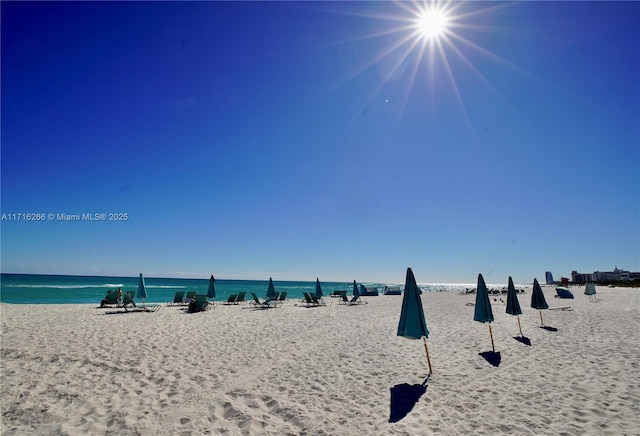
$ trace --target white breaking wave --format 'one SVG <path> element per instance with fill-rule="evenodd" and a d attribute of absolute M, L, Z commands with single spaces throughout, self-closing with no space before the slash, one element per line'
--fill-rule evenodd
<path fill-rule="evenodd" d="M 113 288 L 124 287 L 124 284 L 114 284 L 92 285 L 61 285 L 39 284 L 28 284 L 24 285 L 16 284 L 3 284 L 3 287 L 12 288 L 46 288 L 69 289 L 73 289 L 96 288 Z"/>

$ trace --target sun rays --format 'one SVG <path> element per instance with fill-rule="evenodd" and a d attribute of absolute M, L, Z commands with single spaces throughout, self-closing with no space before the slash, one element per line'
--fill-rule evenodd
<path fill-rule="evenodd" d="M 427 89 L 422 93 L 431 97 L 431 111 L 435 110 L 433 100 L 435 95 L 449 88 L 450 98 L 456 102 L 467 125 L 472 126 L 459 80 L 464 76 L 474 77 L 493 93 L 500 96 L 472 59 L 476 56 L 516 68 L 498 55 L 473 40 L 473 35 L 500 30 L 490 19 L 493 11 L 512 5 L 504 3 L 483 8 L 483 4 L 433 0 L 415 0 L 411 2 L 394 2 L 385 6 L 352 13 L 357 16 L 379 22 L 380 27 L 349 42 L 380 40 L 380 45 L 374 55 L 362 61 L 360 65 L 351 72 L 351 79 L 372 68 L 384 64 L 384 73 L 381 81 L 372 94 L 368 103 L 378 100 L 388 102 L 387 97 L 382 95 L 382 90 L 389 81 L 402 81 L 404 85 L 398 104 L 398 123 L 409 101 L 416 93 L 416 88 Z"/>

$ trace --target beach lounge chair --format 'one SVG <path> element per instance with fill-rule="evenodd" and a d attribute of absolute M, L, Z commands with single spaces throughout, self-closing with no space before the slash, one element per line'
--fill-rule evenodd
<path fill-rule="evenodd" d="M 342 298 L 342 300 L 338 303 L 340 304 L 352 306 L 350 305 L 357 305 L 362 303 L 362 300 L 360 300 L 360 295 L 353 296 L 350 300 L 345 293 L 344 295 L 343 293 Z"/>
<path fill-rule="evenodd" d="M 154 312 L 160 309 L 161 305 L 159 304 L 148 304 L 146 303 L 142 306 L 136 305 L 133 295 L 128 292 L 124 294 L 122 306 L 121 307 L 125 309 L 125 312 L 129 312 L 128 307 L 131 307 L 133 312 Z"/>
<path fill-rule="evenodd" d="M 323 302 L 325 301 L 320 300 L 322 299 L 318 297 L 314 294 L 312 293 L 310 294 L 309 294 L 313 304 L 317 306 L 324 306 L 327 304 Z"/>
<path fill-rule="evenodd" d="M 195 299 L 190 302 L 188 309 L 188 311 L 192 313 L 195 312 L 204 311 L 208 309 L 210 305 L 207 300 L 207 296 L 204 294 L 200 295 L 195 295 Z"/>
<path fill-rule="evenodd" d="M 303 299 L 299 301 L 301 303 L 307 307 L 314 307 L 320 304 L 315 304 L 310 293 L 306 292 L 303 292 Z"/>
<path fill-rule="evenodd" d="M 123 301 L 121 307 L 125 309 L 125 311 L 128 311 L 127 307 L 129 306 L 135 309 L 137 309 L 133 296 L 128 292 L 126 292 L 123 297 Z"/>
<path fill-rule="evenodd" d="M 238 298 L 237 294 L 233 294 L 228 297 L 228 298 L 223 304 L 228 305 L 235 304 L 239 304 L 236 302 L 237 296 Z"/>
<path fill-rule="evenodd" d="M 154 304 L 144 303 L 142 307 L 138 306 L 137 311 L 152 312 L 158 311 L 161 307 L 161 305 L 159 304 Z"/>
<path fill-rule="evenodd" d="M 196 291 L 188 291 L 183 301 L 183 305 L 185 305 L 189 304 L 192 298 L 196 295 Z"/>
<path fill-rule="evenodd" d="M 280 307 L 285 303 L 287 294 L 287 291 L 282 291 L 284 292 L 280 292 L 276 293 L 276 297 L 272 299 L 267 298 L 266 301 L 269 301 L 275 308 Z M 255 302 L 252 303 L 255 304 Z"/>
<path fill-rule="evenodd" d="M 183 305 L 184 293 L 184 291 L 178 291 L 175 294 L 174 299 L 171 303 L 170 301 L 167 305 L 169 306 L 182 305 Z"/>
<path fill-rule="evenodd" d="M 347 296 L 345 292 L 341 295 L 341 299 L 338 304 L 347 305 L 352 305 L 361 304 L 363 300 L 360 300 L 360 295 L 353 296 L 350 300 Z"/>
<path fill-rule="evenodd" d="M 237 297 L 235 305 L 236 304 L 243 303 L 245 302 L 246 292 L 239 292 Z"/>
<path fill-rule="evenodd" d="M 160 304 L 155 304 L 143 303 L 143 306 L 136 305 L 132 293 L 126 292 L 123 297 L 122 303 L 119 307 L 125 310 L 106 312 L 108 314 L 126 313 L 139 312 L 154 312 L 159 310 L 161 306 Z"/>
<path fill-rule="evenodd" d="M 108 307 L 114 305 L 118 306 L 118 292 L 116 291 L 109 291 L 106 296 L 105 299 L 101 300 L 100 307 Z"/>
<path fill-rule="evenodd" d="M 350 300 L 347 296 L 345 292 L 343 295 L 342 293 L 342 298 L 339 304 L 348 305 L 355 305 L 362 304 L 363 301 L 360 299 L 360 295 L 353 296 Z"/>
<path fill-rule="evenodd" d="M 256 294 L 252 292 L 251 294 L 253 299 L 253 303 L 255 307 L 262 309 L 266 309 L 274 307 L 276 307 L 272 305 L 273 301 L 274 300 L 268 300 L 260 301 Z"/>

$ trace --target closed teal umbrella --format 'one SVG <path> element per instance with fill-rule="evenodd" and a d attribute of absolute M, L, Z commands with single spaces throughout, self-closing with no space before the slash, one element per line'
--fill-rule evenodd
<path fill-rule="evenodd" d="M 214 276 L 212 275 L 211 274 L 207 296 L 208 298 L 215 299 L 216 295 L 215 282 Z"/>
<path fill-rule="evenodd" d="M 494 317 L 493 315 L 487 288 L 484 280 L 482 274 L 479 274 L 478 279 L 478 283 L 477 287 L 475 308 L 474 315 L 474 320 L 479 322 L 486 323 L 490 323 L 494 321 Z"/>
<path fill-rule="evenodd" d="M 536 278 L 534 278 L 533 290 L 532 292 L 531 307 L 540 311 L 540 318 L 542 326 L 544 326 L 542 315 L 542 310 L 547 309 L 549 307 L 546 301 L 542 290 Z"/>
<path fill-rule="evenodd" d="M 356 296 L 359 297 L 360 295 L 357 285 L 355 280 L 354 279 L 353 286 L 353 296 L 356 297 Z"/>
<path fill-rule="evenodd" d="M 506 309 L 506 313 L 516 316 L 522 314 L 522 312 L 517 296 L 517 292 L 513 283 L 512 277 L 508 277 L 508 287 Z M 522 337 L 521 324 L 518 316 L 517 319 L 520 333 Z"/>
<path fill-rule="evenodd" d="M 272 300 L 276 298 L 276 294 L 272 279 L 270 276 L 269 283 L 267 293 L 266 295 L 267 299 Z"/>
<path fill-rule="evenodd" d="M 427 327 L 423 308 L 418 286 L 411 268 L 407 268 L 407 270 L 401 314 L 397 334 L 399 336 L 411 339 L 423 339 L 430 375 L 432 372 L 426 340 L 429 334 Z"/>
<path fill-rule="evenodd" d="M 487 288 L 481 273 L 478 278 L 474 316 L 474 320 L 483 323 L 489 323 L 489 329 L 492 345 L 493 352 L 495 352 L 495 348 L 493 339 L 491 326 L 490 323 L 494 321 L 493 315 Z"/>
<path fill-rule="evenodd" d="M 147 297 L 147 293 L 144 278 L 142 274 L 142 272 L 139 277 L 139 283 L 136 298 L 141 299 L 142 299 L 143 303 L 143 308 L 145 307 L 145 303 L 144 301 Z"/>
<path fill-rule="evenodd" d="M 584 294 L 589 296 L 589 298 L 591 302 L 595 302 L 596 300 L 596 296 L 595 298 L 596 293 L 596 289 L 594 284 L 592 283 L 588 283 L 585 288 Z"/>
<path fill-rule="evenodd" d="M 535 309 L 543 310 L 544 309 L 548 309 L 548 305 L 546 301 L 542 290 L 536 278 L 534 278 L 533 290 L 532 294 L 531 307 Z"/>
<path fill-rule="evenodd" d="M 318 278 L 317 277 L 316 283 L 315 294 L 317 298 L 323 297 L 323 292 Z"/>

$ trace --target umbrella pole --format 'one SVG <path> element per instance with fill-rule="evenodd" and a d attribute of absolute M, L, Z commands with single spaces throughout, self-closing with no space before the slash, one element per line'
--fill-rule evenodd
<path fill-rule="evenodd" d="M 493 337 L 492 332 L 491 326 L 489 323 L 489 331 L 492 344 L 492 348 L 494 353 L 495 353 L 495 349 Z"/>
<path fill-rule="evenodd" d="M 517 317 L 518 325 L 521 336 L 522 337 L 524 337 L 522 333 L 520 320 L 519 317 Z"/>
<path fill-rule="evenodd" d="M 423 335 L 423 340 L 426 356 L 427 361 L 429 368 L 429 374 L 432 374 L 432 369 L 431 365 L 430 360 L 428 349 L 426 341 L 426 339 Z"/>
<path fill-rule="evenodd" d="M 544 324 L 542 315 L 542 311 L 541 310 L 539 311 L 540 315 L 541 325 L 544 326 Z"/>

